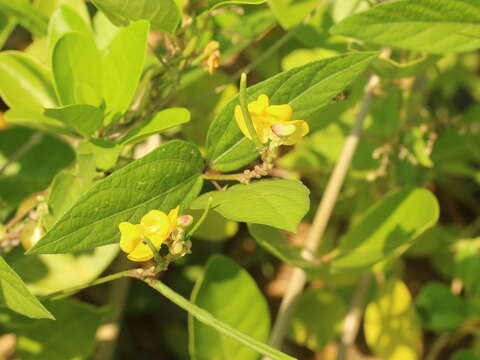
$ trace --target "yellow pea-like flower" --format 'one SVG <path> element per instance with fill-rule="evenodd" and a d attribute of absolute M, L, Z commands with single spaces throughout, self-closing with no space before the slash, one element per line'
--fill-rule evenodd
<path fill-rule="evenodd" d="M 154 257 L 153 253 L 148 244 L 144 244 L 144 238 L 148 238 L 158 250 L 161 246 L 168 238 L 177 225 L 179 206 L 171 210 L 168 215 L 159 210 L 152 210 L 142 217 L 140 224 L 132 224 L 128 222 L 123 222 L 119 224 L 119 229 L 121 234 L 120 247 L 124 252 L 128 254 L 128 259 L 138 262 L 148 261 Z"/>
<path fill-rule="evenodd" d="M 248 104 L 248 110 L 252 119 L 253 125 L 261 143 L 264 144 L 275 137 L 281 138 L 281 143 L 285 145 L 292 145 L 296 143 L 309 132 L 309 126 L 304 120 L 292 120 L 293 110 L 291 106 L 287 104 L 279 105 L 270 105 L 269 97 L 262 93 L 256 100 Z M 235 109 L 235 119 L 241 131 L 247 138 L 252 139 L 250 134 L 240 106 L 238 104 Z"/>

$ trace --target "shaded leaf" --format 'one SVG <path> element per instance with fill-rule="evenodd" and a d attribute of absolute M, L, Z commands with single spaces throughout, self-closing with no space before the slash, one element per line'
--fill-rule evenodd
<path fill-rule="evenodd" d="M 93 37 L 93 32 L 90 26 L 82 17 L 82 16 L 69 5 L 61 5 L 52 15 L 49 23 L 48 34 L 50 47 L 53 48 L 57 40 L 63 35 L 69 32 L 77 32 L 87 36 Z"/>
<path fill-rule="evenodd" d="M 91 105 L 81 104 L 75 104 L 62 107 L 45 109 L 44 112 L 46 116 L 63 122 L 70 128 L 86 137 L 90 136 L 101 127 L 103 120 L 103 113 L 102 109 Z"/>
<path fill-rule="evenodd" d="M 216 255 L 210 258 L 206 266 L 204 276 L 195 285 L 191 298 L 193 303 L 209 312 L 221 321 L 262 342 L 266 342 L 269 333 L 270 319 L 268 307 L 265 299 L 255 282 L 247 272 L 227 257 L 220 255 Z M 255 360 L 259 357 L 258 353 L 231 339 L 226 337 L 215 330 L 189 316 L 189 331 L 190 353 L 193 360 L 227 359 L 234 360 Z"/>
<path fill-rule="evenodd" d="M 23 26 L 34 34 L 38 36 L 43 36 L 47 34 L 47 19 L 33 6 L 29 0 L 0 0 L 0 10 L 13 17 Z"/>

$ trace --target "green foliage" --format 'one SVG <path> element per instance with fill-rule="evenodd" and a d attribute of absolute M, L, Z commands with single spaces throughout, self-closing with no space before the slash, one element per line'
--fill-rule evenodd
<path fill-rule="evenodd" d="M 0 257 L 0 286 L 1 290 L 0 293 L 0 304 L 16 312 L 29 317 L 39 319 L 45 318 L 50 319 L 55 319 L 50 313 L 29 291 L 19 276 L 13 271 L 2 257 Z"/>
<path fill-rule="evenodd" d="M 471 51 L 480 47 L 480 24 L 480 4 L 475 0 L 462 0 L 458 1 L 442 0 L 403 0 L 376 6 L 366 11 L 347 18 L 331 29 L 332 34 L 354 37 L 371 43 L 394 46 L 405 49 L 438 53 Z"/>
<path fill-rule="evenodd" d="M 36 35 L 42 36 L 46 34 L 47 30 L 47 20 L 37 9 L 33 7 L 30 1 L 26 0 L 0 0 L 0 9 L 2 12 L 15 18 L 16 21 Z"/>
<path fill-rule="evenodd" d="M 265 342 L 268 336 L 270 324 L 270 318 L 267 303 L 254 281 L 245 270 L 226 257 L 218 255 L 209 259 L 203 277 L 196 284 L 191 297 L 192 302 L 213 314 L 215 317 L 260 341 Z M 222 358 L 248 360 L 254 360 L 258 358 L 258 354 L 236 342 L 224 337 L 216 331 L 189 316 L 190 344 L 190 353 L 193 359 L 197 360 Z M 234 298 L 230 294 L 235 294 Z"/>
<path fill-rule="evenodd" d="M 200 155 L 194 145 L 181 141 L 171 141 L 142 158 L 117 171 L 110 176 L 92 186 L 60 219 L 46 235 L 37 244 L 29 253 L 63 253 L 93 248 L 118 241 L 118 224 L 122 221 L 138 222 L 145 213 L 152 209 L 170 210 L 180 203 L 185 207 L 189 205 L 190 201 L 197 195 L 201 185 L 200 173 L 203 165 Z"/>
<path fill-rule="evenodd" d="M 352 53 L 308 64 L 280 74 L 247 89 L 248 102 L 256 100 L 261 93 L 269 96 L 271 104 L 290 104 L 294 111 L 294 119 L 303 119 L 317 110 L 326 105 L 364 70 L 377 55 L 377 53 Z M 234 109 L 238 102 L 238 97 L 234 97 L 222 110 L 210 126 L 207 139 L 207 158 L 212 168 L 221 171 L 231 171 L 245 165 L 257 156 L 253 143 L 243 136 L 236 123 L 233 115 Z"/>
<path fill-rule="evenodd" d="M 373 265 L 392 256 L 397 256 L 406 250 L 412 243 L 415 238 L 428 228 L 435 224 L 439 215 L 438 201 L 429 191 L 422 189 L 415 189 L 395 192 L 370 208 L 364 216 L 341 240 L 339 250 L 339 256 L 333 261 L 332 266 L 335 271 L 355 269 Z M 412 216 L 413 212 L 417 216 Z"/>
<path fill-rule="evenodd" d="M 285 180 L 264 180 L 245 185 L 235 185 L 224 191 L 211 192 L 204 194 L 192 203 L 191 209 L 205 209 L 211 197 L 212 200 L 211 207 L 223 216 L 228 219 L 250 223 L 268 225 L 290 231 L 295 231 L 299 223 L 308 210 L 309 206 L 309 192 L 307 188 L 297 181 Z"/>

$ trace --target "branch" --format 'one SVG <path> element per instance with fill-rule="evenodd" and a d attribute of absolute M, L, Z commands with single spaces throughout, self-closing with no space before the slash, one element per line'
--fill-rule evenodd
<path fill-rule="evenodd" d="M 365 119 L 369 111 L 373 96 L 374 89 L 379 84 L 379 76 L 373 75 L 366 86 L 360 110 L 356 117 L 356 120 L 346 141 L 343 150 L 337 163 L 329 180 L 320 204 L 318 208 L 302 254 L 315 254 L 319 246 L 338 196 L 344 182 L 352 159 L 357 147 L 362 127 Z M 275 324 L 274 324 L 269 342 L 272 347 L 281 348 L 284 339 L 298 298 L 306 283 L 307 277 L 305 272 L 299 268 L 295 268 L 280 307 Z"/>

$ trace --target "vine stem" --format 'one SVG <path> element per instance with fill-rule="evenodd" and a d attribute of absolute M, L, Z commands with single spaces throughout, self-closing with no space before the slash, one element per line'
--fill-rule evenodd
<path fill-rule="evenodd" d="M 311 254 L 315 254 L 319 246 L 338 196 L 346 177 L 350 165 L 358 144 L 361 131 L 365 119 L 369 111 L 374 95 L 374 91 L 380 80 L 378 76 L 372 75 L 366 85 L 361 107 L 356 117 L 355 122 L 345 143 L 339 159 L 330 177 L 322 199 L 315 215 L 311 229 L 306 240 L 303 252 L 304 257 L 311 257 Z M 273 348 L 281 348 L 284 339 L 299 295 L 302 291 L 307 281 L 307 276 L 303 269 L 299 268 L 295 268 L 291 277 L 286 291 L 280 306 L 276 321 L 273 327 L 269 343 Z"/>

